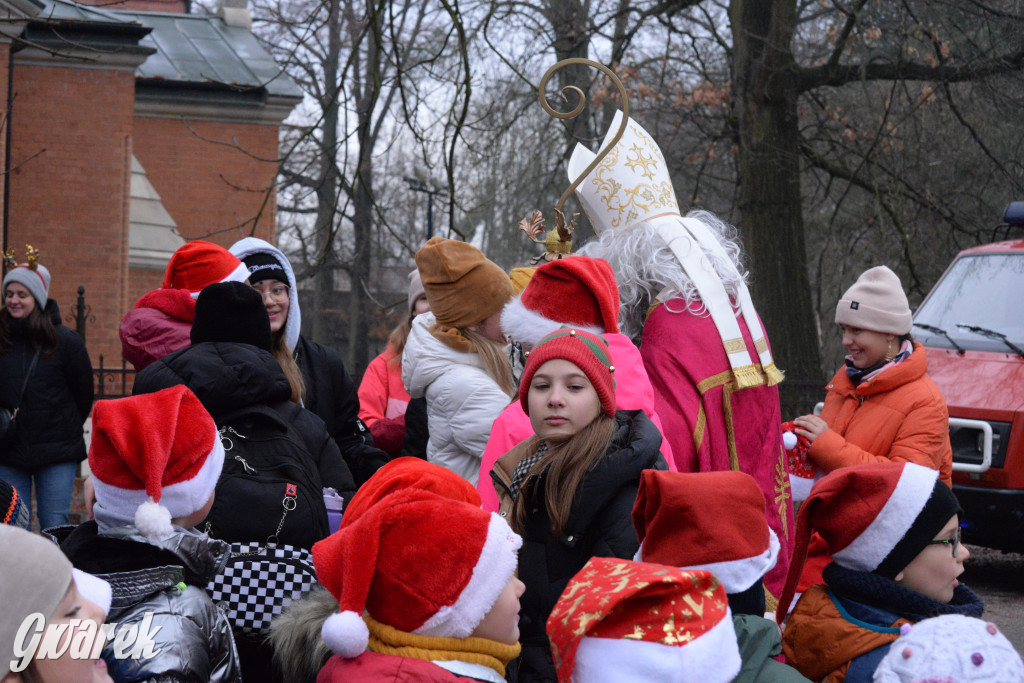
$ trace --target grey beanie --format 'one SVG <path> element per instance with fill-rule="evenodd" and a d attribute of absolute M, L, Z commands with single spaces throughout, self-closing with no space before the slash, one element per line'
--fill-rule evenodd
<path fill-rule="evenodd" d="M 44 619 L 49 619 L 53 612 L 63 599 L 72 581 L 72 565 L 57 545 L 42 537 L 22 529 L 6 525 L 0 525 L 0 547 L 4 548 L 0 556 L 0 604 L 3 608 L 0 612 L 0 679 L 9 673 L 11 661 L 19 658 L 15 656 L 15 639 L 26 617 L 35 613 L 41 613 Z"/>
<path fill-rule="evenodd" d="M 8 272 L 2 283 L 5 294 L 8 283 L 16 282 L 27 288 L 36 301 L 41 312 L 46 306 L 51 279 L 48 269 L 40 264 L 35 264 L 33 268 L 27 264 L 20 264 Z"/>
<path fill-rule="evenodd" d="M 409 273 L 408 304 L 408 308 L 410 315 L 414 312 L 415 304 L 417 300 L 420 296 L 425 296 L 425 289 L 422 283 L 421 277 L 418 269 L 414 269 Z"/>
<path fill-rule="evenodd" d="M 901 335 L 909 334 L 912 327 L 912 316 L 907 299 L 898 276 L 886 266 L 876 266 L 862 273 L 855 283 L 845 292 L 837 304 L 835 322 L 871 331 Z"/>

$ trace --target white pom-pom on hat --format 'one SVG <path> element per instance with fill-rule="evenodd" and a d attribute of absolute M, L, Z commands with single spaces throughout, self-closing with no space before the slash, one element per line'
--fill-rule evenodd
<path fill-rule="evenodd" d="M 160 539 L 167 537 L 173 532 L 171 513 L 167 508 L 155 502 L 151 499 L 137 507 L 134 518 L 135 525 L 147 538 Z"/>
<path fill-rule="evenodd" d="M 365 651 L 368 645 L 369 631 L 362 617 L 353 611 L 347 610 L 331 616 L 324 622 L 321 631 L 321 636 L 332 652 L 346 659 L 357 657 Z"/>
<path fill-rule="evenodd" d="M 794 432 L 787 431 L 783 433 L 783 445 L 786 450 L 791 450 L 797 446 L 798 441 L 797 436 Z"/>

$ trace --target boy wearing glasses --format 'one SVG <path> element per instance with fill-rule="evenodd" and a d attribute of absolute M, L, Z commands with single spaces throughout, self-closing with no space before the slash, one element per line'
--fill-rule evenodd
<path fill-rule="evenodd" d="M 875 669 L 900 634 L 900 626 L 949 613 L 979 618 L 984 610 L 981 599 L 958 580 L 971 553 L 960 543 L 959 504 L 948 486 L 941 482 L 937 471 L 911 463 L 883 463 L 840 468 L 817 482 L 798 513 L 795 552 L 777 614 L 780 624 L 785 619 L 802 568 L 811 531 L 817 531 L 826 542 L 833 561 L 823 571 L 824 584 L 812 585 L 800 598 L 786 622 L 782 647 L 788 662 L 809 679 L 851 683 L 872 681 Z"/>

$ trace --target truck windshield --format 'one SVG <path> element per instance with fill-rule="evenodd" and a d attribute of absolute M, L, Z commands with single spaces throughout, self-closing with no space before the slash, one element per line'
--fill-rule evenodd
<path fill-rule="evenodd" d="M 972 325 L 1005 334 L 1007 339 L 1019 346 L 1024 343 L 1024 253 L 1016 254 L 979 254 L 962 257 L 956 261 L 915 314 L 914 321 L 946 331 L 961 347 L 974 350 L 1012 353 L 1005 343 L 973 333 L 958 325 Z M 915 338 L 927 347 L 953 348 L 949 341 L 939 333 L 916 326 L 913 331 Z"/>

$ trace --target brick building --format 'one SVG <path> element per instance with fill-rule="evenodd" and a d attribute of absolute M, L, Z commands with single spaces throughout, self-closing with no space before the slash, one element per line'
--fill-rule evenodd
<path fill-rule="evenodd" d="M 51 296 L 59 302 L 66 319 L 75 303 L 77 287 L 84 286 L 91 312 L 86 341 L 95 365 L 101 353 L 107 365 L 120 360 L 117 324 L 141 294 L 159 286 L 168 257 L 183 241 L 202 238 L 227 246 L 245 234 L 275 240 L 275 181 L 279 125 L 301 98 L 301 93 L 253 38 L 244 0 L 225 0 L 218 16 L 192 15 L 185 0 L 128 0 L 115 4 L 93 0 L 99 7 L 62 0 L 0 0 L 0 103 L 3 125 L 0 148 L 4 187 L 0 199 L 4 249 L 11 245 L 21 261 L 25 243 L 34 245 L 53 276 Z"/>

